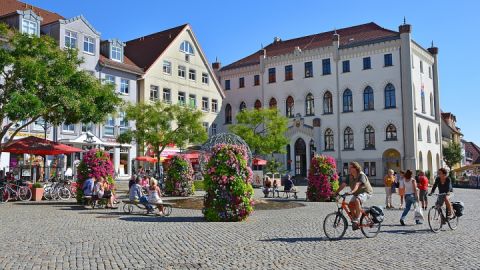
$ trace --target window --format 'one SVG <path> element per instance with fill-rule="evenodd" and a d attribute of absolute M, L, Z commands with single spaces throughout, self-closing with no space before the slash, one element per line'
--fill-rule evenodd
<path fill-rule="evenodd" d="M 111 116 L 109 116 L 106 121 L 104 127 L 104 136 L 114 136 L 114 131 L 115 121 L 113 117 Z"/>
<path fill-rule="evenodd" d="M 425 94 L 423 90 L 423 89 L 422 87 L 421 96 L 421 101 L 422 113 L 426 114 L 424 113 L 426 113 L 425 104 Z"/>
<path fill-rule="evenodd" d="M 420 61 L 420 72 L 423 73 L 423 61 Z"/>
<path fill-rule="evenodd" d="M 373 89 L 369 86 L 367 86 L 364 90 L 364 95 L 363 93 L 364 99 L 364 110 L 374 110 L 374 96 Z"/>
<path fill-rule="evenodd" d="M 324 95 L 323 100 L 323 106 L 324 114 L 332 114 L 333 112 L 333 103 L 332 96 L 331 92 L 327 91 Z"/>
<path fill-rule="evenodd" d="M 258 75 L 254 75 L 254 86 L 256 86 L 260 85 L 260 76 Z"/>
<path fill-rule="evenodd" d="M 65 47 L 73 49 L 77 48 L 77 33 L 70 31 L 66 30 L 65 33 Z"/>
<path fill-rule="evenodd" d="M 179 65 L 178 68 L 178 76 L 184 78 L 186 78 L 186 67 L 184 66 Z"/>
<path fill-rule="evenodd" d="M 327 151 L 333 151 L 334 149 L 334 137 L 333 132 L 331 129 L 327 129 L 324 134 L 324 150 Z"/>
<path fill-rule="evenodd" d="M 212 123 L 211 128 L 211 135 L 213 136 L 217 134 L 217 125 L 214 123 Z"/>
<path fill-rule="evenodd" d="M 240 112 L 244 111 L 245 109 L 246 111 L 246 107 L 247 107 L 245 102 L 243 100 L 240 104 L 239 109 Z"/>
<path fill-rule="evenodd" d="M 417 132 L 418 141 L 422 141 L 422 134 L 421 125 L 419 124 L 418 123 Z"/>
<path fill-rule="evenodd" d="M 185 92 L 178 92 L 178 104 L 183 106 L 186 105 L 186 101 Z"/>
<path fill-rule="evenodd" d="M 227 124 L 231 124 L 232 122 L 232 109 L 230 104 L 227 104 L 225 108 L 225 123 Z"/>
<path fill-rule="evenodd" d="M 349 150 L 353 150 L 354 148 L 354 137 L 353 130 L 349 127 L 347 127 L 344 131 L 344 149 Z"/>
<path fill-rule="evenodd" d="M 313 77 L 313 63 L 311 62 L 305 62 L 305 78 Z"/>
<path fill-rule="evenodd" d="M 65 124 L 65 122 L 62 126 L 62 131 L 65 132 L 71 133 L 75 132 L 75 125 L 73 124 Z"/>
<path fill-rule="evenodd" d="M 165 88 L 163 88 L 163 102 L 167 103 L 171 103 L 171 89 Z"/>
<path fill-rule="evenodd" d="M 38 26 L 37 22 L 25 19 L 23 19 L 22 22 L 22 33 L 32 35 L 37 35 L 37 26 Z"/>
<path fill-rule="evenodd" d="M 154 85 L 150 85 L 150 100 L 153 101 L 157 101 L 159 98 L 159 87 Z"/>
<path fill-rule="evenodd" d="M 105 83 L 110 84 L 116 85 L 115 84 L 115 76 L 109 75 L 105 75 Z"/>
<path fill-rule="evenodd" d="M 129 80 L 127 79 L 123 79 L 122 77 L 120 87 L 120 93 L 129 95 Z"/>
<path fill-rule="evenodd" d="M 393 124 L 389 124 L 386 129 L 386 140 L 388 141 L 397 140 L 397 130 L 396 128 Z"/>
<path fill-rule="evenodd" d="M 285 81 L 293 80 L 293 67 L 292 65 L 289 65 L 285 66 Z"/>
<path fill-rule="evenodd" d="M 348 60 L 344 60 L 346 61 L 342 61 L 342 69 L 343 73 L 347 73 L 350 72 L 350 61 Z"/>
<path fill-rule="evenodd" d="M 435 116 L 434 109 L 434 104 L 433 95 L 431 92 L 430 97 L 430 114 L 431 116 Z"/>
<path fill-rule="evenodd" d="M 268 72 L 269 78 L 269 83 L 275 83 L 276 81 L 276 69 L 274 68 L 269 68 Z"/>
<path fill-rule="evenodd" d="M 439 143 L 438 128 L 437 130 L 436 128 L 435 133 L 435 143 L 438 144 L 439 144 Z"/>
<path fill-rule="evenodd" d="M 240 77 L 242 78 L 239 78 L 239 88 L 244 88 L 245 86 L 245 81 L 244 77 Z"/>
<path fill-rule="evenodd" d="M 180 51 L 190 55 L 192 55 L 194 54 L 194 50 L 193 47 L 190 42 L 186 41 L 183 41 L 180 46 Z"/>
<path fill-rule="evenodd" d="M 384 57 L 384 65 L 385 67 L 392 66 L 393 66 L 393 62 L 392 55 L 391 53 L 389 54 L 385 54 Z"/>
<path fill-rule="evenodd" d="M 95 39 L 93 37 L 85 36 L 84 37 L 84 52 L 91 53 L 89 54 L 94 54 L 95 52 Z"/>
<path fill-rule="evenodd" d="M 277 106 L 277 102 L 275 98 L 271 98 L 269 102 L 269 108 L 271 109 L 275 108 L 276 110 Z"/>
<path fill-rule="evenodd" d="M 209 102 L 208 97 L 202 97 L 202 110 L 204 111 L 208 111 L 209 109 Z"/>
<path fill-rule="evenodd" d="M 197 80 L 196 79 L 196 71 L 193 69 L 189 69 L 189 79 L 193 81 Z"/>
<path fill-rule="evenodd" d="M 353 110 L 353 102 L 352 93 L 350 89 L 346 89 L 343 94 L 343 112 L 352 112 Z"/>
<path fill-rule="evenodd" d="M 113 45 L 112 43 L 111 54 L 111 59 L 114 60 L 121 62 L 122 60 L 122 48 L 119 46 Z"/>
<path fill-rule="evenodd" d="M 262 106 L 261 101 L 257 99 L 254 104 L 254 108 L 257 109 L 257 110 L 262 108 Z"/>
<path fill-rule="evenodd" d="M 327 75 L 331 74 L 331 72 L 330 59 L 323 59 L 322 62 L 322 73 L 323 75 Z"/>
<path fill-rule="evenodd" d="M 373 128 L 370 125 L 365 128 L 364 135 L 365 145 L 365 149 L 374 149 L 375 147 L 375 132 Z"/>
<path fill-rule="evenodd" d="M 430 65 L 428 69 L 429 77 L 431 80 L 432 78 L 432 68 Z"/>
<path fill-rule="evenodd" d="M 93 123 L 82 123 L 82 128 L 81 126 L 82 132 L 86 133 L 84 132 L 89 132 L 93 133 L 94 131 L 94 127 Z"/>
<path fill-rule="evenodd" d="M 305 107 L 306 111 L 305 113 L 307 116 L 310 115 L 314 115 L 314 98 L 313 94 L 309 93 L 306 97 L 305 103 Z"/>
<path fill-rule="evenodd" d="M 211 107 L 212 112 L 217 112 L 218 108 L 218 101 L 216 99 L 212 99 L 212 109 Z"/>
<path fill-rule="evenodd" d="M 342 169 L 343 173 L 343 175 L 345 178 L 348 174 L 349 176 L 349 172 L 348 168 L 349 164 L 347 163 L 343 163 L 343 171 Z"/>
<path fill-rule="evenodd" d="M 231 89 L 230 86 L 230 80 L 225 80 L 225 90 L 230 90 Z"/>
<path fill-rule="evenodd" d="M 206 133 L 208 134 L 209 124 L 208 122 L 203 122 L 202 125 Z"/>
<path fill-rule="evenodd" d="M 363 59 L 363 68 L 364 70 L 371 69 L 371 59 L 370 57 L 366 57 L 364 58 Z"/>
<path fill-rule="evenodd" d="M 376 176 L 376 162 L 370 162 L 370 176 Z"/>
<path fill-rule="evenodd" d="M 171 75 L 171 72 L 172 66 L 171 62 L 167 61 L 163 61 L 163 73 Z"/>
<path fill-rule="evenodd" d="M 286 100 L 286 116 L 289 117 L 294 117 L 294 101 L 293 97 L 289 96 L 288 96 Z"/>
<path fill-rule="evenodd" d="M 394 108 L 396 107 L 395 88 L 391 83 L 388 83 L 385 88 L 384 90 L 385 100 L 385 108 L 387 109 Z"/>
<path fill-rule="evenodd" d="M 120 112 L 119 115 L 119 133 L 122 134 L 126 132 L 129 128 L 129 124 L 128 121 L 125 116 L 125 112 Z"/>
<path fill-rule="evenodd" d="M 430 143 L 431 143 L 431 134 L 430 127 L 427 127 L 427 142 Z"/>
<path fill-rule="evenodd" d="M 363 171 L 365 174 L 365 175 L 369 176 L 370 170 L 370 163 L 368 162 L 364 162 Z"/>
<path fill-rule="evenodd" d="M 189 107 L 192 108 L 196 108 L 196 96 L 192 94 L 190 94 L 189 97 Z"/>
<path fill-rule="evenodd" d="M 202 73 L 202 83 L 205 84 L 209 84 L 209 77 L 207 73 Z"/>

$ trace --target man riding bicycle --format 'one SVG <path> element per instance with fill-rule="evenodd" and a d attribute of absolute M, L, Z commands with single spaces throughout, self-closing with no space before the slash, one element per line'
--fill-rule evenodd
<path fill-rule="evenodd" d="M 349 175 L 347 175 L 345 180 L 341 184 L 339 188 L 336 193 L 340 193 L 348 184 L 351 190 L 351 191 L 346 194 L 353 195 L 349 203 L 349 209 L 354 219 L 352 221 L 352 226 L 353 230 L 358 229 L 359 220 L 361 215 L 361 205 L 371 197 L 373 193 L 373 189 L 367 177 L 362 170 L 360 165 L 356 162 L 351 162 L 349 165 Z"/>
<path fill-rule="evenodd" d="M 438 176 L 435 180 L 434 184 L 431 191 L 428 195 L 432 195 L 435 191 L 438 186 L 439 192 L 441 194 L 447 194 L 444 196 L 444 200 L 447 210 L 448 214 L 448 218 L 452 218 L 454 214 L 452 210 L 452 205 L 450 201 L 450 198 L 453 191 L 451 180 L 448 176 L 447 170 L 444 168 L 440 168 L 438 172 Z"/>

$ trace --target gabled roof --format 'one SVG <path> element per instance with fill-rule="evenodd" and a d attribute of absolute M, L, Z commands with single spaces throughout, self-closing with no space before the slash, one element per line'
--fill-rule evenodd
<path fill-rule="evenodd" d="M 119 70 L 133 73 L 139 75 L 143 75 L 144 73 L 143 69 L 140 68 L 133 63 L 128 57 L 124 56 L 123 59 L 123 63 L 109 59 L 109 58 L 102 54 L 100 54 L 99 60 L 99 64 L 102 66 L 108 67 L 110 68 Z"/>
<path fill-rule="evenodd" d="M 64 18 L 64 17 L 56 13 L 42 9 L 32 5 L 22 2 L 15 0 L 0 0 L 1 4 L 0 5 L 0 16 L 2 16 L 16 12 L 18 10 L 32 10 L 38 15 L 43 18 L 42 25 L 48 24 L 59 20 Z"/>
<path fill-rule="evenodd" d="M 124 49 L 125 55 L 133 61 L 138 67 L 143 68 L 146 72 L 150 67 L 160 56 L 183 30 L 189 25 L 187 23 L 183 25 L 179 26 L 156 33 L 146 36 L 138 38 L 133 40 L 127 41 Z"/>
<path fill-rule="evenodd" d="M 96 30 L 88 21 L 83 15 L 79 15 L 68 19 L 64 19 L 60 20 L 60 23 L 65 24 L 66 24 L 79 20 L 83 21 L 84 24 L 88 26 L 91 30 L 93 32 L 97 35 L 99 36 L 102 34 Z"/>
<path fill-rule="evenodd" d="M 340 47 L 353 46 L 359 44 L 381 40 L 388 38 L 398 38 L 400 33 L 383 28 L 372 22 L 364 24 L 336 30 L 336 33 L 340 35 Z M 267 57 L 270 57 L 293 53 L 296 47 L 298 47 L 302 50 L 309 50 L 317 48 L 331 46 L 332 44 L 332 40 L 335 30 L 287 40 L 282 40 L 274 42 L 265 47 Z M 259 64 L 261 54 L 262 56 L 264 51 L 260 50 L 254 53 L 220 69 L 221 71 L 238 68 L 246 66 Z"/>

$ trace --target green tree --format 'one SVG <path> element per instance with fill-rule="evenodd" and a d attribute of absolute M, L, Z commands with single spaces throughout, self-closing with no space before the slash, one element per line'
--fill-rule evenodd
<path fill-rule="evenodd" d="M 453 141 L 449 142 L 447 146 L 443 148 L 443 157 L 445 162 L 448 167 L 453 168 L 454 165 L 460 162 L 463 158 L 462 151 L 460 143 L 457 143 Z"/>
<path fill-rule="evenodd" d="M 5 124 L 0 130 L 0 138 L 1 142 L 10 130 L 10 139 L 0 146 L 0 150 L 9 145 L 17 133 L 40 118 L 52 124 L 57 125 L 64 123 L 70 124 L 82 122 L 86 123 L 90 122 L 97 123 L 103 121 L 108 114 L 115 112 L 122 101 L 115 93 L 112 85 L 104 85 L 95 77 L 79 68 L 82 61 L 78 56 L 76 50 L 62 50 L 54 40 L 47 36 L 38 37 L 19 33 L 0 23 L 0 122 Z"/>
<path fill-rule="evenodd" d="M 254 154 L 271 155 L 274 153 L 283 153 L 288 142 L 288 140 L 285 136 L 288 126 L 288 118 L 280 115 L 276 109 L 255 109 L 251 110 L 244 110 L 236 115 L 237 123 L 229 127 L 230 131 L 244 139 Z"/>
<path fill-rule="evenodd" d="M 162 153 L 168 144 L 174 144 L 178 147 L 183 147 L 189 143 L 202 143 L 206 140 L 208 136 L 201 122 L 202 112 L 184 106 L 174 105 L 169 105 L 162 102 L 148 103 L 129 104 L 125 109 L 126 119 L 135 121 L 136 129 L 127 131 L 119 136 L 117 139 L 120 143 L 129 143 L 136 139 L 138 145 L 149 144 L 157 151 L 157 157 L 160 157 Z"/>

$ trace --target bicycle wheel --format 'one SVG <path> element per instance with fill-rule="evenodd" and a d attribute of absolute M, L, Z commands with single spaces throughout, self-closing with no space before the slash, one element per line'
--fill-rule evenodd
<path fill-rule="evenodd" d="M 434 206 L 429 210 L 428 215 L 428 221 L 430 229 L 435 233 L 438 233 L 441 229 L 443 225 L 443 219 L 441 211 L 443 210 L 439 209 L 438 209 Z"/>
<path fill-rule="evenodd" d="M 30 200 L 32 196 L 32 192 L 31 191 L 28 187 L 24 186 L 22 186 L 18 188 L 17 194 L 20 200 L 24 201 L 28 201 Z"/>
<path fill-rule="evenodd" d="M 324 221 L 323 227 L 325 235 L 326 235 L 329 240 L 337 240 L 341 239 L 344 235 L 347 229 L 348 223 L 347 224 L 347 220 L 341 213 L 335 212 L 327 215 Z"/>
<path fill-rule="evenodd" d="M 448 225 L 451 230 L 456 230 L 458 226 L 460 217 L 455 216 L 453 219 L 448 220 Z"/>
<path fill-rule="evenodd" d="M 372 217 L 370 213 L 366 214 L 368 215 L 363 214 L 360 220 L 360 224 L 361 230 L 365 237 L 369 238 L 373 238 L 377 236 L 381 228 L 381 223 L 374 223 Z"/>
<path fill-rule="evenodd" d="M 169 205 L 164 205 L 163 208 L 163 215 L 165 216 L 169 216 L 172 212 L 172 207 Z"/>
<path fill-rule="evenodd" d="M 57 189 L 57 197 L 62 200 L 67 200 L 71 198 L 71 194 L 69 189 L 65 187 L 61 187 Z"/>
<path fill-rule="evenodd" d="M 8 190 L 7 191 L 4 187 L 0 188 L 0 203 L 1 201 L 3 203 L 8 202 L 9 198 L 10 198 Z"/>

